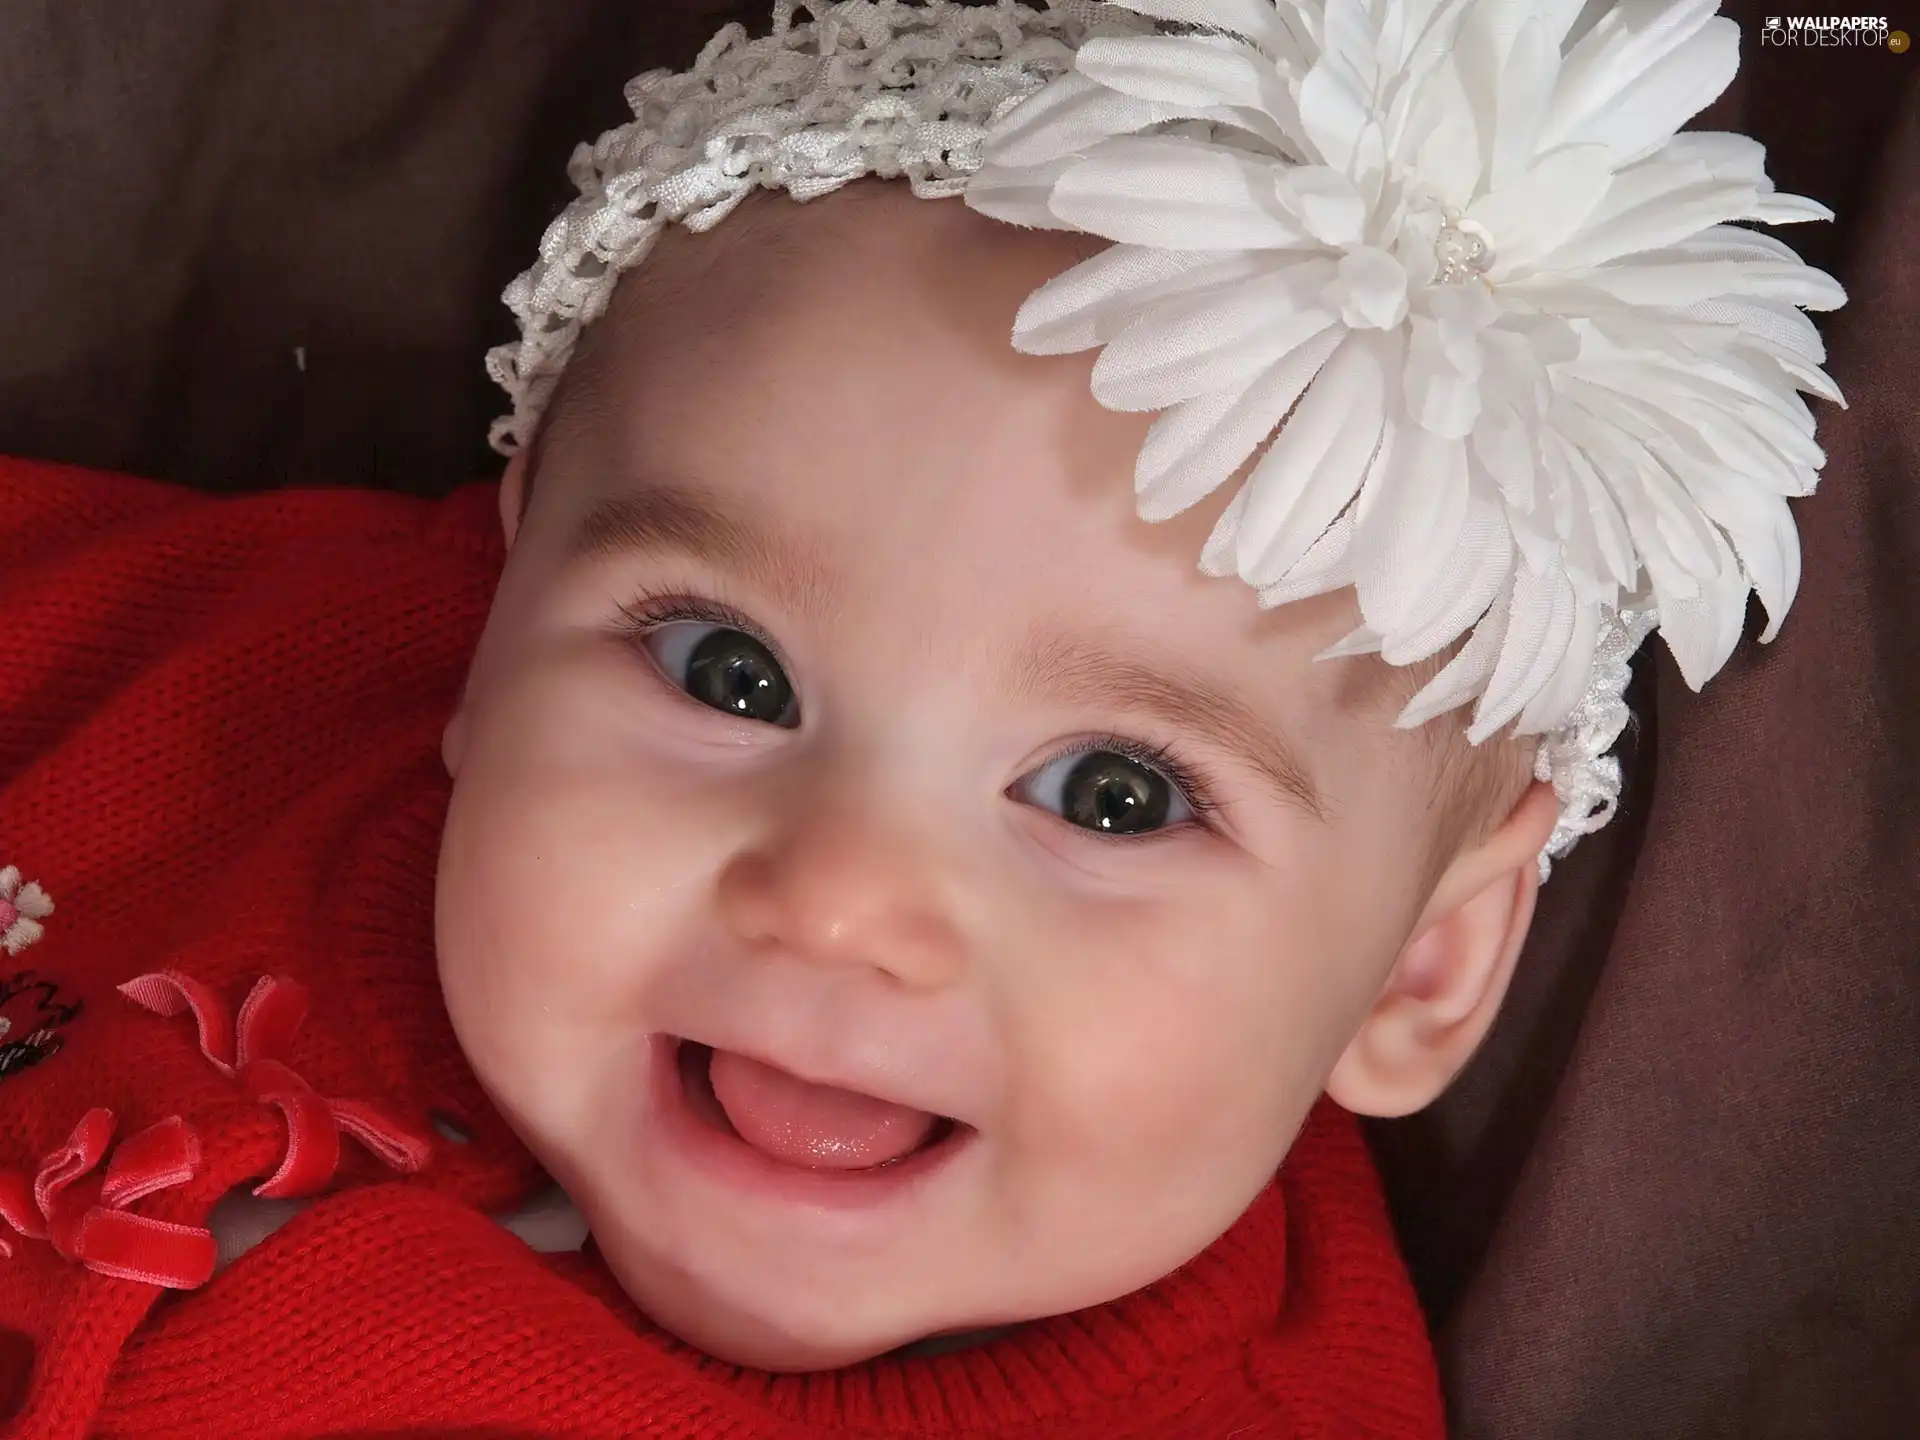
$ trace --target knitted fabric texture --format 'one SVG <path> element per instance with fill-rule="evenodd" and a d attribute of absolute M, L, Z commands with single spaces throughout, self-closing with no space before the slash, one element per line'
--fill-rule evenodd
<path fill-rule="evenodd" d="M 1437 1377 L 1369 1160 L 1352 1117 L 1323 1105 L 1272 1184 L 1228 1234 L 1175 1276 L 1113 1305 L 1024 1327 L 980 1349 L 783 1378 L 741 1371 L 696 1354 L 646 1323 L 592 1255 L 539 1257 L 492 1220 L 542 1180 L 464 1066 L 437 994 L 432 943 L 433 874 L 447 791 L 437 745 L 498 574 L 497 490 L 479 486 L 438 504 L 340 490 L 222 501 L 87 472 L 0 461 L 0 863 L 20 867 L 57 903 L 32 947 L 0 964 L 0 1008 L 59 1039 L 0 1081 L 0 1411 L 3 1440 L 426 1433 L 791 1440 L 830 1436 L 998 1436 L 1157 1440 L 1329 1436 L 1409 1440 L 1443 1433 Z M 209 1281 L 174 1274 L 175 1293 L 120 1275 L 86 1228 L 101 1214 L 193 1248 L 218 1197 L 288 1172 L 290 1136 L 331 1113 L 344 1137 L 324 1189 L 291 1223 Z M 432 1145 L 417 1174 L 355 1137 L 355 1106 Z M 283 976 L 308 1002 L 297 1030 L 273 1018 L 272 994 L 240 1012 L 261 976 Z M 127 983 L 162 971 L 197 982 L 208 1013 L 166 1012 L 175 981 Z M 108 1138 L 87 1175 L 64 1146 L 86 1127 Z M 271 1056 L 298 1085 L 265 1086 L 235 1047 Z M 451 1117 L 470 1143 L 437 1139 L 435 1116 Z"/>

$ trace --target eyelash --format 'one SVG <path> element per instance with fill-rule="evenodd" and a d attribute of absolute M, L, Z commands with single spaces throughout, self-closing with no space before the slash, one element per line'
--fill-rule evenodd
<path fill-rule="evenodd" d="M 1158 772 L 1178 788 L 1186 800 L 1195 824 L 1207 829 L 1221 807 L 1205 782 L 1167 747 L 1149 744 L 1111 733 L 1083 737 L 1048 758 L 1049 765 L 1062 759 L 1094 753 L 1113 753 Z M 1136 842 L 1149 842 L 1167 835 L 1168 831 L 1154 831 L 1139 835 L 1114 835 L 1107 839 Z"/>
<path fill-rule="evenodd" d="M 722 626 L 745 633 L 767 649 L 784 668 L 789 664 L 771 637 L 741 612 L 719 602 L 676 593 L 643 591 L 618 607 L 622 622 L 618 628 L 627 638 L 640 639 L 652 630 L 671 623 L 690 622 Z M 1168 747 L 1149 744 L 1110 732 L 1081 738 L 1047 758 L 1046 764 L 1097 752 L 1117 754 L 1163 775 L 1181 791 L 1197 824 L 1206 829 L 1221 808 L 1208 785 Z M 1167 832 L 1158 831 L 1142 835 L 1108 837 L 1139 843 L 1163 837 Z"/>
<path fill-rule="evenodd" d="M 768 650 L 785 670 L 790 668 L 779 646 L 757 625 L 742 613 L 723 603 L 682 594 L 644 591 L 618 607 L 623 622 L 618 629 L 629 638 L 640 639 L 652 630 L 671 623 L 692 622 L 722 626 L 746 634 Z"/>

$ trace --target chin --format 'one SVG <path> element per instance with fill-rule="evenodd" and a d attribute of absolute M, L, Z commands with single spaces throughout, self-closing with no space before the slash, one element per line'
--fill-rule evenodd
<path fill-rule="evenodd" d="M 864 1325 L 843 1306 L 796 1305 L 786 1314 L 731 1304 L 678 1274 L 665 1282 L 653 1273 L 635 1273 L 612 1255 L 607 1257 L 617 1279 L 651 1321 L 687 1344 L 725 1363 L 767 1372 L 798 1373 L 833 1370 L 855 1365 L 908 1345 L 941 1327 L 933 1325 L 903 1328 L 875 1320 Z M 832 1321 L 825 1320 L 823 1309 L 835 1311 Z"/>

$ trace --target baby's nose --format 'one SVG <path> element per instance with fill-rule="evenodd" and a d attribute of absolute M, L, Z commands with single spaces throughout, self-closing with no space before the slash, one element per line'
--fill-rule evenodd
<path fill-rule="evenodd" d="M 929 990 L 952 982 L 964 964 L 964 941 L 940 886 L 934 864 L 908 841 L 843 813 L 819 818 L 736 853 L 718 875 L 716 900 L 723 922 L 733 937 L 751 945 L 775 946 L 804 961 L 825 966 L 862 966 L 881 972 L 907 987 Z"/>

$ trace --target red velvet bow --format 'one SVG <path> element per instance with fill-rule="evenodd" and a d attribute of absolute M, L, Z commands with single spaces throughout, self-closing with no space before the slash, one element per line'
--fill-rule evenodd
<path fill-rule="evenodd" d="M 190 1010 L 194 1017 L 203 1054 L 224 1074 L 240 1081 L 258 1099 L 281 1110 L 287 1127 L 287 1148 L 280 1167 L 253 1192 L 267 1198 L 303 1197 L 319 1192 L 332 1180 L 339 1162 L 342 1131 L 349 1134 L 390 1167 L 405 1174 L 422 1170 L 431 1156 L 431 1146 L 365 1102 L 324 1098 L 283 1061 L 306 1015 L 306 991 L 298 982 L 286 977 L 263 977 L 254 986 L 233 1021 L 211 988 L 174 970 L 145 975 L 119 986 L 121 993 L 150 1012 L 169 1018 Z"/>
<path fill-rule="evenodd" d="M 191 1289 L 205 1283 L 215 1271 L 216 1242 L 208 1230 L 126 1213 L 126 1208 L 141 1198 L 189 1181 L 199 1169 L 200 1153 L 196 1136 L 180 1117 L 169 1117 L 115 1146 L 104 1175 L 96 1173 L 112 1139 L 116 1119 L 108 1109 L 89 1110 L 63 1147 L 45 1157 L 32 1181 L 16 1173 L 0 1173 L 0 1219 L 27 1239 L 49 1240 L 58 1253 L 99 1273 L 174 1289 Z M 11 1256 L 11 1247 L 0 1238 L 0 1256 Z"/>

